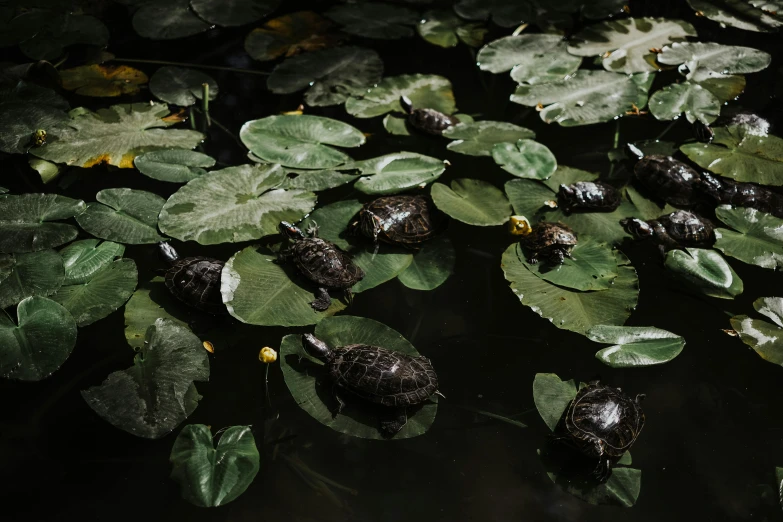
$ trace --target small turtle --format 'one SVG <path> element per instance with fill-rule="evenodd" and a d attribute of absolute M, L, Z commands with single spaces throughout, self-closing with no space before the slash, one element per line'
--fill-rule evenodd
<path fill-rule="evenodd" d="M 351 223 L 350 228 L 372 239 L 377 244 L 379 240 L 393 245 L 409 247 L 418 245 L 434 237 L 442 221 L 442 217 L 433 206 L 428 198 L 418 195 L 396 195 L 381 197 L 365 204 L 359 212 L 356 220 Z"/>
<path fill-rule="evenodd" d="M 520 240 L 523 247 L 532 252 L 528 261 L 534 264 L 538 262 L 540 258 L 544 258 L 554 264 L 562 264 L 565 257 L 571 257 L 570 251 L 577 242 L 577 237 L 574 231 L 565 225 L 560 223 L 541 222 L 533 226 L 529 234 L 523 236 Z"/>
<path fill-rule="evenodd" d="M 559 189 L 558 196 L 561 208 L 568 213 L 577 210 L 612 212 L 618 208 L 621 202 L 620 194 L 615 187 L 603 182 L 589 182 L 577 182 L 570 185 L 561 184 Z"/>
<path fill-rule="evenodd" d="M 349 255 L 331 242 L 317 237 L 317 226 L 312 226 L 308 231 L 307 236 L 297 227 L 287 222 L 282 221 L 278 227 L 282 235 L 290 240 L 293 244 L 278 254 L 278 259 L 282 261 L 291 260 L 302 274 L 320 286 L 315 293 L 317 298 L 310 304 L 314 309 L 320 311 L 326 310 L 331 305 L 331 299 L 327 289 L 337 289 L 344 290 L 349 300 L 351 295 L 351 287 L 362 279 L 365 274 L 363 270 L 355 264 Z"/>
<path fill-rule="evenodd" d="M 783 195 L 772 191 L 766 187 L 752 183 L 738 182 L 731 179 L 721 178 L 705 172 L 701 174 L 702 179 L 699 189 L 716 203 L 751 208 L 783 218 Z"/>
<path fill-rule="evenodd" d="M 631 447 L 638 437 L 645 423 L 645 416 L 639 402 L 646 396 L 639 394 L 633 400 L 619 389 L 603 385 L 598 381 L 592 381 L 578 392 L 565 411 L 552 436 L 553 441 L 564 443 L 573 447 L 589 458 L 598 458 L 598 463 L 592 474 L 602 483 L 607 481 L 611 475 L 612 468 Z"/>
<path fill-rule="evenodd" d="M 693 204 L 694 193 L 700 181 L 700 174 L 688 165 L 669 156 L 654 155 L 644 157 L 635 164 L 634 173 L 637 180 L 657 197 L 670 204 L 687 206 Z"/>
<path fill-rule="evenodd" d="M 311 334 L 303 334 L 303 346 L 308 353 L 326 363 L 326 371 L 334 386 L 333 392 L 337 405 L 334 415 L 341 412 L 346 403 L 339 394 L 340 390 L 345 390 L 368 401 L 388 407 L 381 421 L 381 432 L 387 436 L 392 436 L 399 432 L 407 422 L 407 407 L 422 403 L 434 394 L 442 395 L 438 390 L 438 379 L 429 359 L 423 356 L 416 357 L 377 346 L 356 344 L 330 349 L 326 343 Z"/>
<path fill-rule="evenodd" d="M 706 247 L 710 246 L 715 242 L 714 227 L 710 221 L 689 211 L 679 210 L 669 214 L 647 222 L 634 218 L 627 218 L 620 221 L 621 225 L 632 235 L 638 239 L 653 237 L 663 252 L 683 246 Z"/>
<path fill-rule="evenodd" d="M 400 103 L 402 107 L 408 115 L 408 122 L 415 128 L 426 133 L 441 136 L 444 130 L 459 123 L 459 119 L 454 116 L 450 116 L 433 109 L 425 108 L 421 109 L 413 107 L 411 100 L 405 96 L 400 97 Z"/>
<path fill-rule="evenodd" d="M 193 307 L 212 314 L 224 314 L 228 311 L 223 303 L 220 290 L 221 286 L 221 273 L 225 263 L 219 260 L 200 256 L 183 258 L 181 259 L 174 248 L 167 242 L 159 242 L 159 250 L 161 257 L 169 263 L 170 267 L 165 274 L 165 287 L 178 299 Z"/>

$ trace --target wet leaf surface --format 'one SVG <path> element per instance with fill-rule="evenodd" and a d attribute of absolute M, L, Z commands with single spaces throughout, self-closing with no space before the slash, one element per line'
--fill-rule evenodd
<path fill-rule="evenodd" d="M 456 110 L 454 97 L 450 81 L 442 76 L 417 74 L 388 77 L 384 78 L 378 85 L 367 90 L 364 94 L 350 98 L 346 102 L 346 109 L 348 113 L 359 118 L 367 118 L 383 115 L 389 112 L 405 112 L 400 104 L 400 96 L 407 96 L 416 108 L 430 108 L 446 114 L 452 114 Z"/>
<path fill-rule="evenodd" d="M 575 397 L 577 393 L 577 386 L 573 379 L 566 381 L 561 380 L 556 374 L 550 373 L 536 373 L 533 383 L 533 397 L 536 408 L 539 414 L 548 426 L 550 430 L 554 430 L 568 405 Z"/>
<path fill-rule="evenodd" d="M 577 70 L 582 62 L 582 58 L 568 53 L 567 44 L 560 35 L 540 34 L 523 34 L 525 35 L 509 36 L 497 39 L 484 46 L 478 53 L 477 58 L 480 69 L 495 73 L 510 71 L 512 78 L 519 83 L 535 84 L 540 83 L 546 83 L 563 79 Z"/>
<path fill-rule="evenodd" d="M 134 166 L 143 174 L 156 180 L 178 183 L 186 183 L 206 173 L 205 169 L 215 166 L 215 159 L 205 154 L 195 151 L 180 149 L 168 149 L 166 150 L 154 151 L 142 154 L 134 159 Z"/>
<path fill-rule="evenodd" d="M 758 8 L 753 7 L 747 0 L 687 0 L 692 9 L 700 13 L 705 17 L 720 24 L 756 32 L 772 32 L 778 30 L 783 24 L 780 19 Z"/>
<path fill-rule="evenodd" d="M 672 84 L 654 93 L 650 98 L 649 102 L 650 110 L 654 117 L 659 120 L 675 120 L 683 113 L 691 124 L 697 120 L 705 124 L 710 124 L 720 115 L 721 101 L 707 89 L 696 83 L 685 82 L 680 84 Z"/>
<path fill-rule="evenodd" d="M 7 255 L 0 255 L 0 309 L 7 308 L 31 296 L 48 296 L 55 292 L 63 283 L 64 275 L 63 262 L 58 253 L 52 250 L 42 250 L 37 252 Z"/>
<path fill-rule="evenodd" d="M 468 23 L 456 16 L 451 10 L 430 10 L 425 13 L 416 27 L 419 34 L 422 38 L 432 44 L 447 48 L 457 46 L 460 41 L 471 47 L 477 47 L 481 45 L 487 30 L 482 24 Z"/>
<path fill-rule="evenodd" d="M 716 216 L 732 229 L 719 228 L 715 230 L 716 241 L 715 248 L 730 256 L 738 259 L 744 262 L 765 268 L 774 269 L 783 268 L 783 220 L 751 208 L 732 208 L 728 206 L 720 206 L 716 211 Z"/>
<path fill-rule="evenodd" d="M 78 215 L 87 208 L 83 201 L 52 194 L 23 194 L 21 195 L 4 195 L 0 197 L 0 252 L 29 252 L 56 247 L 70 241 L 76 237 L 78 231 L 73 225 L 62 223 L 52 223 L 51 221 L 66 219 Z"/>
<path fill-rule="evenodd" d="M 324 15 L 341 25 L 341 30 L 347 33 L 368 38 L 379 39 L 395 39 L 413 36 L 414 32 L 413 26 L 420 20 L 417 12 L 407 7 L 382 3 L 368 2 L 359 4 L 347 5 L 337 5 L 327 11 Z"/>
<path fill-rule="evenodd" d="M 689 248 L 685 250 L 672 250 L 667 253 L 665 263 L 666 268 L 670 270 L 679 277 L 706 295 L 724 299 L 732 299 L 741 294 L 744 288 L 743 282 L 730 266 L 718 252 L 712 250 L 693 248 Z"/>
<path fill-rule="evenodd" d="M 681 337 L 668 331 L 652 327 L 629 327 L 600 325 L 592 328 L 586 333 L 587 338 L 599 343 L 614 345 L 597 351 L 596 358 L 611 367 L 617 368 L 642 367 L 661 364 L 671 361 L 680 354 L 685 344 L 685 340 Z"/>
<path fill-rule="evenodd" d="M 555 266 L 544 261 L 532 264 L 525 257 L 522 261 L 529 270 L 540 278 L 562 287 L 583 291 L 609 290 L 618 274 L 617 257 L 610 247 L 587 236 L 575 245 L 571 252 L 571 257 L 565 259 L 563 264 Z"/>
<path fill-rule="evenodd" d="M 96 194 L 96 202 L 89 204 L 84 212 L 77 217 L 77 223 L 87 232 L 99 238 L 126 244 L 144 244 L 155 243 L 165 239 L 157 233 L 158 221 L 158 216 L 166 201 L 159 196 L 150 192 L 125 188 L 118 189 L 105 189 Z"/>
<path fill-rule="evenodd" d="M 443 132 L 443 136 L 455 140 L 447 145 L 447 149 L 464 154 L 474 156 L 491 156 L 495 145 L 501 143 L 515 143 L 519 140 L 535 138 L 535 133 L 529 129 L 509 123 L 497 121 L 477 121 L 473 122 L 462 123 L 449 127 Z"/>
<path fill-rule="evenodd" d="M 73 242 L 59 252 L 63 261 L 65 276 L 63 284 L 68 285 L 84 283 L 90 280 L 93 276 L 111 263 L 116 258 L 122 258 L 125 249 L 123 245 L 107 241 L 92 239 L 86 239 Z"/>
<path fill-rule="evenodd" d="M 222 26 L 236 26 L 251 23 L 261 19 L 274 12 L 281 5 L 281 0 L 190 0 L 190 5 L 192 9 L 199 17 L 208 22 Z"/>
<path fill-rule="evenodd" d="M 10 85 L 0 85 L 0 151 L 8 153 L 26 153 L 33 144 L 33 133 L 39 129 L 54 132 L 66 124 L 68 120 L 68 103 L 54 91 L 34 84 L 30 84 L 24 81 Z"/>
<path fill-rule="evenodd" d="M 664 47 L 661 53 L 657 55 L 657 61 L 663 64 L 672 65 L 684 64 L 687 68 L 689 79 L 707 72 L 720 76 L 727 75 L 753 73 L 765 69 L 770 63 L 771 57 L 768 53 L 748 47 L 723 45 L 717 43 L 688 42 L 684 43 L 677 43 Z"/>
<path fill-rule="evenodd" d="M 541 180 L 549 178 L 555 171 L 557 167 L 557 162 L 555 156 L 545 145 L 529 139 L 522 139 L 514 143 L 499 143 L 494 145 L 492 149 L 492 157 L 499 166 L 516 177 Z"/>
<path fill-rule="evenodd" d="M 453 218 L 471 225 L 484 226 L 502 225 L 508 221 L 512 211 L 509 201 L 503 193 L 493 185 L 481 180 L 462 178 L 451 181 L 450 186 L 439 183 L 432 184 L 431 194 L 436 207 Z"/>
<path fill-rule="evenodd" d="M 190 8 L 190 0 L 162 0 L 143 4 L 135 13 L 132 19 L 133 28 L 140 36 L 155 40 L 165 40 L 182 38 L 200 33 L 208 30 L 210 25 L 195 14 Z"/>
<path fill-rule="evenodd" d="M 159 276 L 140 285 L 125 305 L 124 315 L 125 323 L 125 336 L 128 343 L 135 351 L 139 351 L 144 345 L 146 332 L 149 326 L 154 324 L 159 317 L 187 327 L 187 318 L 184 307 L 165 287 L 164 278 Z"/>
<path fill-rule="evenodd" d="M 363 175 L 354 185 L 356 189 L 366 194 L 377 195 L 395 194 L 409 189 L 420 188 L 438 179 L 447 167 L 440 159 L 409 152 L 400 152 L 348 164 L 339 168 L 356 169 Z"/>
<path fill-rule="evenodd" d="M 419 251 L 415 253 L 409 266 L 397 276 L 406 287 L 417 290 L 433 290 L 445 282 L 454 270 L 456 259 L 456 253 L 452 244 L 447 236 L 439 236 L 423 244 Z"/>

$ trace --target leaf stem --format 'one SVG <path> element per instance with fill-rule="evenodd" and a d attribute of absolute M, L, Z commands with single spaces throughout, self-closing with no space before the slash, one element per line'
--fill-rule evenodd
<path fill-rule="evenodd" d="M 251 74 L 256 75 L 269 76 L 271 73 L 263 71 L 258 71 L 250 69 L 246 69 L 230 67 L 216 66 L 190 63 L 142 59 L 134 59 L 118 58 L 114 57 L 111 61 L 130 63 L 143 63 L 163 65 L 167 65 L 188 67 L 233 72 L 243 74 Z"/>
<path fill-rule="evenodd" d="M 209 112 L 209 83 L 202 83 L 202 110 L 206 120 L 206 125 L 207 127 L 211 126 L 211 120 Z"/>

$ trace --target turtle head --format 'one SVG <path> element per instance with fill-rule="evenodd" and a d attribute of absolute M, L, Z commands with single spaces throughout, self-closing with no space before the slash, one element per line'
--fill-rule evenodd
<path fill-rule="evenodd" d="M 313 335 L 311 334 L 303 334 L 302 341 L 306 352 L 310 355 L 325 362 L 328 362 L 334 358 L 334 354 L 327 344 Z"/>
<path fill-rule="evenodd" d="M 278 227 L 280 233 L 286 238 L 296 240 L 304 238 L 304 234 L 299 228 L 294 225 L 290 223 L 285 221 L 281 221 Z"/>
<path fill-rule="evenodd" d="M 642 220 L 635 218 L 627 218 L 620 221 L 620 223 L 627 232 L 638 239 L 646 238 L 652 236 L 654 231 L 653 227 L 648 223 Z"/>
<path fill-rule="evenodd" d="M 172 263 L 176 262 L 179 258 L 178 254 L 174 248 L 170 243 L 165 241 L 158 242 L 158 249 L 160 257 L 168 263 Z"/>
<path fill-rule="evenodd" d="M 646 394 L 645 394 L 641 393 L 643 394 L 638 394 L 635 399 L 636 404 L 640 404 L 642 400 L 643 400 L 646 398 Z"/>
<path fill-rule="evenodd" d="M 404 95 L 400 97 L 400 104 L 405 112 L 410 115 L 413 111 L 413 104 L 411 100 L 406 96 L 404 96 Z"/>

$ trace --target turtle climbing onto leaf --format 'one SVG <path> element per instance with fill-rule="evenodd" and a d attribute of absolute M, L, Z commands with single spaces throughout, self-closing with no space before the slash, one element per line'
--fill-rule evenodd
<path fill-rule="evenodd" d="M 407 96 L 401 96 L 400 101 L 401 106 L 408 115 L 408 123 L 413 127 L 423 132 L 438 136 L 442 135 L 444 130 L 459 123 L 459 119 L 454 116 L 450 116 L 430 108 L 414 108 L 412 101 Z"/>
<path fill-rule="evenodd" d="M 170 267 L 165 274 L 165 286 L 176 298 L 193 307 L 211 314 L 224 314 L 228 311 L 223 303 L 220 290 L 221 286 L 221 275 L 225 262 L 215 259 L 200 256 L 180 258 L 175 249 L 167 242 L 159 242 L 159 248 L 160 256 L 169 263 Z"/>
<path fill-rule="evenodd" d="M 571 257 L 571 250 L 577 243 L 577 237 L 574 231 L 567 226 L 561 223 L 540 222 L 533 226 L 529 233 L 521 237 L 520 242 L 531 254 L 527 261 L 534 265 L 542 258 L 554 264 L 563 264 L 565 257 Z"/>
<path fill-rule="evenodd" d="M 307 235 L 294 225 L 284 221 L 278 225 L 280 233 L 292 243 L 289 247 L 280 251 L 277 258 L 281 261 L 292 261 L 302 275 L 319 285 L 315 300 L 310 304 L 315 310 L 324 311 L 331 305 L 331 298 L 327 290 L 344 290 L 349 300 L 351 295 L 351 287 L 361 280 L 365 274 L 363 270 L 355 264 L 349 255 L 331 242 L 317 237 L 318 227 L 314 224 L 307 230 Z"/>
<path fill-rule="evenodd" d="M 355 233 L 359 233 L 373 240 L 377 244 L 379 240 L 395 246 L 414 247 L 434 237 L 445 222 L 445 218 L 434 206 L 429 198 L 419 195 L 392 195 L 378 198 L 365 204 L 359 212 L 356 219 L 350 224 L 350 229 Z"/>
<path fill-rule="evenodd" d="M 658 244 L 662 253 L 682 246 L 701 247 L 709 247 L 715 242 L 714 225 L 708 220 L 692 212 L 684 210 L 679 210 L 651 221 L 645 221 L 635 218 L 627 218 L 620 221 L 621 225 L 633 236 L 638 239 L 653 237 Z"/>
<path fill-rule="evenodd" d="M 566 213 L 570 213 L 574 211 L 591 211 L 612 212 L 618 208 L 621 202 L 620 194 L 616 188 L 604 182 L 581 181 L 569 185 L 561 184 L 559 188 L 558 197 L 561 206 Z"/>
<path fill-rule="evenodd" d="M 303 345 L 308 354 L 324 362 L 326 371 L 333 385 L 333 391 L 336 402 L 335 415 L 342 412 L 345 402 L 340 391 L 346 391 L 367 401 L 386 407 L 381 418 L 380 431 L 384 436 L 391 437 L 398 433 L 407 423 L 407 408 L 423 403 L 433 394 L 443 395 L 438 391 L 438 379 L 430 360 L 423 356 L 412 356 L 377 346 L 356 344 L 339 347 L 332 349 L 323 341 L 311 334 L 304 334 L 302 339 Z"/>

